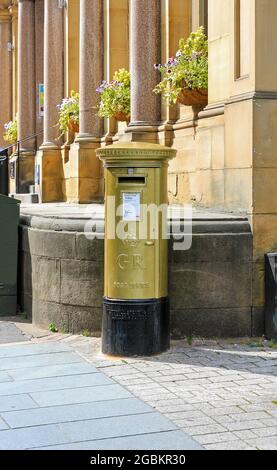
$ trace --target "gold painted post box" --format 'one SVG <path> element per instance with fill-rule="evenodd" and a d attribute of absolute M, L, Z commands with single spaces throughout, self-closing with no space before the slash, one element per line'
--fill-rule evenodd
<path fill-rule="evenodd" d="M 103 162 L 105 173 L 105 256 L 102 343 L 102 351 L 107 354 L 131 356 L 136 355 L 152 355 L 168 349 L 169 345 L 168 259 L 167 197 L 167 177 L 168 161 L 176 155 L 175 150 L 157 144 L 139 143 L 119 143 L 96 150 L 97 155 Z"/>

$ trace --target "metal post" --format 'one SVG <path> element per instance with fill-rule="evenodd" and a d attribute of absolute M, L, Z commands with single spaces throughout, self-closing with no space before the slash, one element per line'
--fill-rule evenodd
<path fill-rule="evenodd" d="M 20 142 L 18 139 L 17 144 L 17 157 L 16 174 L 15 173 L 16 180 L 16 193 L 20 194 Z"/>
<path fill-rule="evenodd" d="M 6 149 L 1 150 L 0 148 L 0 193 L 4 195 L 8 195 L 9 188 L 8 179 L 8 150 Z"/>

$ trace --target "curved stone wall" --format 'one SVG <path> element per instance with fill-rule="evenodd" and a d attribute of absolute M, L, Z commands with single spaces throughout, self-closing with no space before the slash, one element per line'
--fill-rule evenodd
<path fill-rule="evenodd" d="M 54 323 L 60 331 L 78 333 L 88 329 L 92 334 L 99 334 L 101 330 L 103 279 L 103 258 L 104 254 L 103 231 L 104 223 L 102 209 L 96 210 L 93 215 L 76 211 L 71 214 L 63 214 L 63 209 L 47 212 L 38 213 L 39 209 L 25 209 L 21 210 L 20 244 L 19 295 L 21 307 L 37 326 L 48 328 L 50 323 Z M 195 213 L 193 223 L 193 244 L 189 251 L 173 251 L 171 239 L 169 261 L 169 289 L 171 309 L 171 329 L 173 337 L 196 335 L 209 337 L 246 336 L 263 333 L 263 318 L 253 319 L 251 306 L 252 290 L 252 236 L 247 219 L 228 215 L 207 214 Z M 98 239 L 88 239 L 84 231 L 89 221 L 91 231 L 98 231 Z M 172 230 L 174 233 L 174 221 L 172 221 Z"/>

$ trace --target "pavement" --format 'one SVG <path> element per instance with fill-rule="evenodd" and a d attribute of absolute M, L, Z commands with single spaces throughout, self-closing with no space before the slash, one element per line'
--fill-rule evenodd
<path fill-rule="evenodd" d="M 277 352 L 275 344 L 259 340 L 206 341 L 197 339 L 184 340 L 173 342 L 170 351 L 150 358 L 114 358 L 102 355 L 100 351 L 101 339 L 73 335 L 53 334 L 23 322 L 11 321 L 3 323 L 13 324 L 27 340 L 23 343 L 0 346 L 0 417 L 0 448 L 11 449 L 153 449 L 270 450 L 277 450 Z"/>
<path fill-rule="evenodd" d="M 23 333 L 20 329 L 16 327 L 15 323 L 11 322 L 0 322 L 0 344 L 4 344 L 14 342 L 24 342 L 29 339 L 32 337 L 27 335 Z"/>
<path fill-rule="evenodd" d="M 84 359 L 72 346 L 60 341 L 32 342 L 21 344 L 0 345 L 0 450 L 18 450 L 29 449 L 40 450 L 147 449 L 201 449 L 200 445 L 182 431 L 174 423 L 152 407 L 136 397 L 128 390 Z M 25 335 L 13 324 L 1 322 L 1 329 L 7 332 L 8 341 L 11 340 L 10 330 L 15 329 L 13 342 L 21 341 Z"/>

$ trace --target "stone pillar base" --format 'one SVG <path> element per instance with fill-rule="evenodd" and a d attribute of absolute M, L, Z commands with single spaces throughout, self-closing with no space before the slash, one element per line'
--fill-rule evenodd
<path fill-rule="evenodd" d="M 138 124 L 140 123 L 131 124 L 123 130 L 118 132 L 118 137 L 120 141 L 125 142 L 141 142 L 158 143 L 158 125 L 151 125 L 146 123 Z"/>
<path fill-rule="evenodd" d="M 22 193 L 22 194 L 30 192 L 30 186 L 34 186 L 35 172 L 35 153 L 32 151 L 21 151 L 19 157 L 17 153 L 15 153 L 10 160 L 10 192 L 13 193 Z"/>
<path fill-rule="evenodd" d="M 61 150 L 59 147 L 49 146 L 42 146 L 39 151 L 36 158 L 37 171 L 39 175 L 40 198 L 42 203 L 51 202 L 64 202 L 63 189 L 63 180 L 64 180 L 61 154 Z"/>
<path fill-rule="evenodd" d="M 101 162 L 99 160 L 96 156 L 95 150 L 100 147 L 100 140 L 93 139 L 95 140 L 79 140 L 72 144 L 69 154 L 70 166 L 70 178 L 68 186 L 67 202 L 76 203 L 85 203 L 102 202 L 104 190 L 103 175 Z"/>
<path fill-rule="evenodd" d="M 67 142 L 68 143 L 65 143 L 61 150 L 61 154 L 63 171 L 63 176 L 64 176 L 62 188 L 64 201 L 67 201 L 67 195 L 69 194 L 70 190 L 70 161 L 69 157 L 70 153 L 71 143 Z"/>
<path fill-rule="evenodd" d="M 15 199 L 20 201 L 23 204 L 38 204 L 39 202 L 39 195 L 36 193 L 23 193 L 25 194 L 19 193 L 10 193 L 9 196 Z"/>

